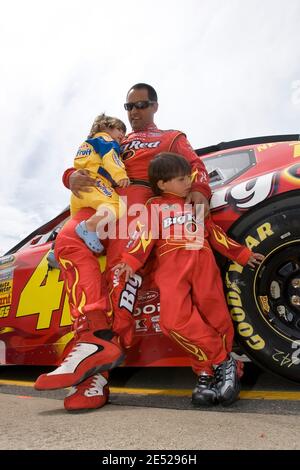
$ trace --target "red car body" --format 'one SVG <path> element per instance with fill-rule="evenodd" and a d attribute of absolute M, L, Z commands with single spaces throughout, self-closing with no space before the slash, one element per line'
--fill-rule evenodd
<path fill-rule="evenodd" d="M 266 243 L 273 242 L 275 225 L 268 220 L 280 202 L 279 218 L 284 215 L 285 205 L 282 201 L 293 199 L 293 214 L 297 212 L 297 197 L 300 203 L 300 143 L 297 135 L 249 139 L 222 144 L 197 151 L 205 163 L 210 175 L 213 193 L 211 208 L 214 220 L 235 238 L 251 247 L 255 251 L 262 251 L 270 260 L 275 249 L 284 252 L 281 244 L 265 248 Z M 70 215 L 67 209 L 31 234 L 0 259 L 0 364 L 18 364 L 55 365 L 59 363 L 64 349 L 72 338 L 68 301 L 59 269 L 49 269 L 46 257 L 59 228 Z M 299 293 L 299 307 L 297 298 L 297 269 L 282 278 L 274 273 L 265 278 L 263 273 L 269 270 L 267 264 L 256 271 L 239 267 L 231 262 L 223 266 L 224 282 L 229 307 L 236 329 L 238 341 L 250 357 L 263 367 L 293 380 L 300 380 L 300 288 Z M 136 325 L 136 345 L 128 352 L 125 366 L 184 366 L 190 363 L 181 350 L 161 333 L 159 325 L 159 292 L 146 282 L 142 286 L 134 314 Z M 283 229 L 288 249 L 297 247 L 298 234 L 287 235 L 290 230 Z M 99 260 L 103 270 L 105 258 Z M 251 301 L 251 305 L 244 309 L 244 304 Z M 276 265 L 274 269 L 280 272 L 281 267 Z M 254 214 L 259 214 L 257 224 Z M 278 302 L 285 297 L 285 303 Z"/>

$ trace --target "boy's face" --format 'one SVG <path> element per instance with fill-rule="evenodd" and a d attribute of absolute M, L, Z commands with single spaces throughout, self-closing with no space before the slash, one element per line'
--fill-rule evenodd
<path fill-rule="evenodd" d="M 117 141 L 120 145 L 123 140 L 125 136 L 125 134 L 123 130 L 116 128 L 106 128 L 105 131 L 107 133 L 112 137 L 112 139 L 116 141 Z"/>
<path fill-rule="evenodd" d="M 191 177 L 190 175 L 187 175 L 183 176 L 178 176 L 168 181 L 164 182 L 161 179 L 157 184 L 159 188 L 163 193 L 172 193 L 184 198 L 187 196 L 191 189 Z"/>

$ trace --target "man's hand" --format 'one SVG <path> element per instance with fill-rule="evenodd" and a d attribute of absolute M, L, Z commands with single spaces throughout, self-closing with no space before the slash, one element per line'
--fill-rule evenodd
<path fill-rule="evenodd" d="M 70 175 L 69 180 L 70 189 L 75 196 L 81 199 L 82 199 L 80 192 L 91 192 L 91 187 L 94 187 L 96 184 L 96 180 L 90 177 L 89 175 L 89 171 L 84 169 L 82 170 L 78 170 L 74 172 Z"/>
<path fill-rule="evenodd" d="M 205 216 L 206 218 L 210 211 L 209 202 L 203 194 L 197 191 L 191 191 L 187 197 L 186 199 L 186 203 L 193 203 L 194 205 L 199 204 L 203 204 L 204 208 L 204 218 Z"/>

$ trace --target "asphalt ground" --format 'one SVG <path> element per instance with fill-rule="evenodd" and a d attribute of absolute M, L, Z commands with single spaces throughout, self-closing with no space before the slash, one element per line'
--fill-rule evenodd
<path fill-rule="evenodd" d="M 110 403 L 119 406 L 152 407 L 183 410 L 187 409 L 195 410 L 190 401 L 191 392 L 195 384 L 195 378 L 190 369 L 185 367 L 176 368 L 119 368 L 111 373 L 110 386 Z M 300 415 L 300 385 L 263 372 L 252 363 L 245 363 L 244 375 L 242 379 L 242 390 L 240 396 L 240 400 L 229 408 L 218 406 L 218 411 L 243 412 L 257 413 L 262 411 L 276 413 Z M 67 393 L 66 389 L 43 392 L 34 389 L 33 385 L 37 377 L 42 373 L 53 370 L 53 367 L 4 366 L 0 368 L 0 393 L 63 400 Z M 215 411 L 215 407 L 207 407 L 207 411 Z"/>
<path fill-rule="evenodd" d="M 111 392 L 109 404 L 101 409 L 85 412 L 68 413 L 64 410 L 62 400 L 67 395 L 67 390 L 41 392 L 34 389 L 33 384 L 38 375 L 54 368 L 7 366 L 0 368 L 0 402 L 2 429 L 6 430 L 0 434 L 0 449 L 67 449 L 127 449 L 211 449 L 226 450 L 230 449 L 293 450 L 300 450 L 300 389 L 299 385 L 265 373 L 250 363 L 246 363 L 240 400 L 230 407 L 220 406 L 195 408 L 191 405 L 190 398 L 195 379 L 190 369 L 186 368 L 120 368 L 112 372 L 111 383 Z"/>

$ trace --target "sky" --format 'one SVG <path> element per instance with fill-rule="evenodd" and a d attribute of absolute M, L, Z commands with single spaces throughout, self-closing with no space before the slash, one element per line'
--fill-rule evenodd
<path fill-rule="evenodd" d="M 157 90 L 159 105 L 155 123 L 162 129 L 178 129 L 184 131 L 192 145 L 197 148 L 239 138 L 300 132 L 300 0 L 294 0 L 123 0 L 43 0 L 1 0 L 0 5 L 0 125 L 1 172 L 0 181 L 0 255 L 6 251 L 32 231 L 59 213 L 69 203 L 69 191 L 62 185 L 61 178 L 64 170 L 71 166 L 78 147 L 86 137 L 95 117 L 102 112 L 121 118 L 128 124 L 126 113 L 123 107 L 128 89 L 135 83 L 144 82 L 151 84 Z"/>

